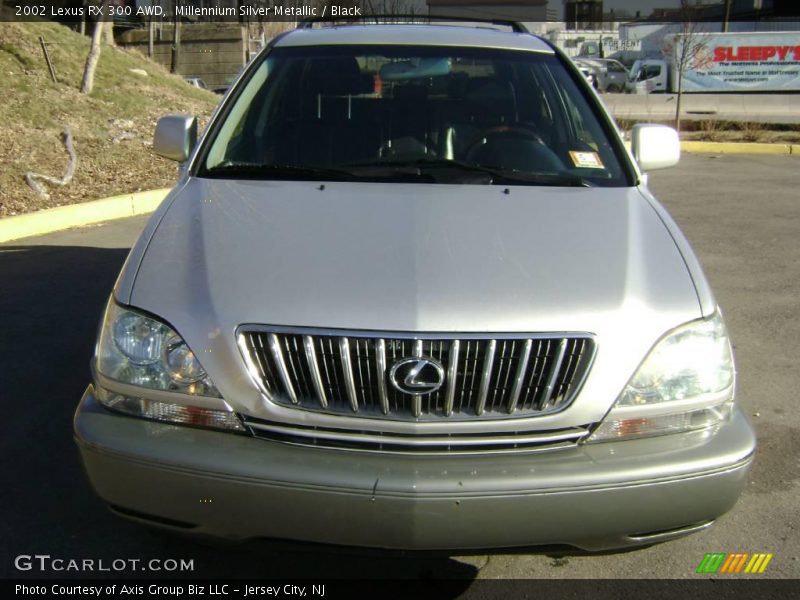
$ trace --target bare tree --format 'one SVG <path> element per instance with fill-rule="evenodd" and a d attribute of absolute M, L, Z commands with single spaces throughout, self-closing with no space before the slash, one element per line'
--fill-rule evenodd
<path fill-rule="evenodd" d="M 674 56 L 677 92 L 674 124 L 675 128 L 680 132 L 684 76 L 689 69 L 698 67 L 707 53 L 707 36 L 702 24 L 694 20 L 696 13 L 696 7 L 691 0 L 680 0 L 678 32 L 666 41 L 663 48 L 665 57 L 670 55 Z"/>
<path fill-rule="evenodd" d="M 81 93 L 86 94 L 90 94 L 93 87 L 95 71 L 100 57 L 103 30 L 106 25 L 112 26 L 111 20 L 107 22 L 102 19 L 107 11 L 110 0 L 105 0 L 102 5 L 101 10 L 101 14 L 95 23 L 95 27 L 93 33 L 89 52 L 86 61 L 81 86 Z"/>
<path fill-rule="evenodd" d="M 173 38 L 171 50 L 171 60 L 170 73 L 178 73 L 180 60 L 181 42 L 181 20 L 176 12 L 173 25 Z"/>
<path fill-rule="evenodd" d="M 114 38 L 114 34 L 113 29 L 114 26 L 113 19 L 109 19 L 104 25 L 105 37 L 105 43 L 109 46 L 116 46 Z"/>

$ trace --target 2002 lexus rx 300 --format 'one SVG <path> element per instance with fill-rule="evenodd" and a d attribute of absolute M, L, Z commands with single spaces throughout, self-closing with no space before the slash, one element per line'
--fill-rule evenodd
<path fill-rule="evenodd" d="M 194 118 L 174 115 L 159 121 L 155 152 L 184 163 L 180 181 L 150 220 L 128 257 L 103 316 L 90 384 L 74 417 L 75 434 L 89 479 L 100 497 L 118 514 L 163 528 L 231 539 L 266 537 L 388 548 L 441 549 L 567 544 L 594 550 L 649 544 L 705 528 L 733 506 L 743 487 L 756 445 L 751 427 L 734 400 L 735 369 L 723 319 L 695 256 L 678 227 L 646 187 L 645 171 L 677 164 L 680 149 L 675 131 L 661 126 L 636 126 L 629 152 L 600 102 L 575 66 L 546 42 L 527 33 L 486 27 L 376 24 L 297 29 L 275 40 L 247 69 L 218 109 L 198 144 Z"/>

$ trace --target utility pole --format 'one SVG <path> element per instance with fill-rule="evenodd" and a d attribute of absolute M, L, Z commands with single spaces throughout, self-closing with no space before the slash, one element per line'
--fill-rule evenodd
<path fill-rule="evenodd" d="M 179 17 L 176 13 L 174 21 L 171 68 L 171 73 L 177 73 L 178 69 L 180 54 L 180 36 L 181 22 Z"/>
<path fill-rule="evenodd" d="M 723 32 L 728 32 L 729 30 L 730 9 L 731 9 L 732 0 L 725 0 L 725 10 L 723 24 Z"/>

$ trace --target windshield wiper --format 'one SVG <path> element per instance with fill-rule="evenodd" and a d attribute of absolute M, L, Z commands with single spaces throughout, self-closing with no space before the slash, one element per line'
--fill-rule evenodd
<path fill-rule="evenodd" d="M 429 172 L 446 172 L 455 173 L 456 177 L 438 177 L 437 182 L 446 179 L 456 181 L 465 174 L 475 174 L 484 176 L 482 183 L 499 185 L 506 184 L 517 184 L 551 186 L 582 187 L 591 187 L 592 185 L 581 177 L 567 173 L 531 172 L 488 167 L 447 159 L 421 159 L 408 161 L 380 161 L 342 165 L 348 169 L 379 168 L 377 167 L 404 169 L 413 168 L 417 169 L 422 173 Z"/>
<path fill-rule="evenodd" d="M 289 165 L 291 164 L 264 164 L 228 161 L 224 161 L 218 165 L 204 171 L 201 176 L 228 178 L 309 180 L 322 181 L 360 181 L 377 182 L 390 180 L 395 181 L 415 181 L 430 182 L 434 181 L 432 176 L 422 173 L 418 168 L 404 167 L 388 167 L 378 164 L 354 168 L 338 168 Z"/>
<path fill-rule="evenodd" d="M 352 180 L 357 178 L 352 172 L 342 169 L 319 167 L 309 167 L 286 164 L 265 164 L 229 161 L 224 161 L 218 165 L 204 170 L 201 176 L 252 179 L 283 179 L 281 178 L 316 180 Z"/>

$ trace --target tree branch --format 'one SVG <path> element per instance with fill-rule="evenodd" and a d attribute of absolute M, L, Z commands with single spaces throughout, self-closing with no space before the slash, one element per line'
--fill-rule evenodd
<path fill-rule="evenodd" d="M 54 185 L 63 186 L 67 185 L 73 177 L 77 166 L 77 155 L 74 149 L 72 135 L 69 127 L 65 127 L 62 133 L 63 142 L 70 159 L 64 176 L 59 179 L 51 176 L 32 172 L 27 172 L 24 177 L 28 185 L 41 197 L 45 199 L 49 199 L 49 195 L 46 188 L 40 181 Z"/>

